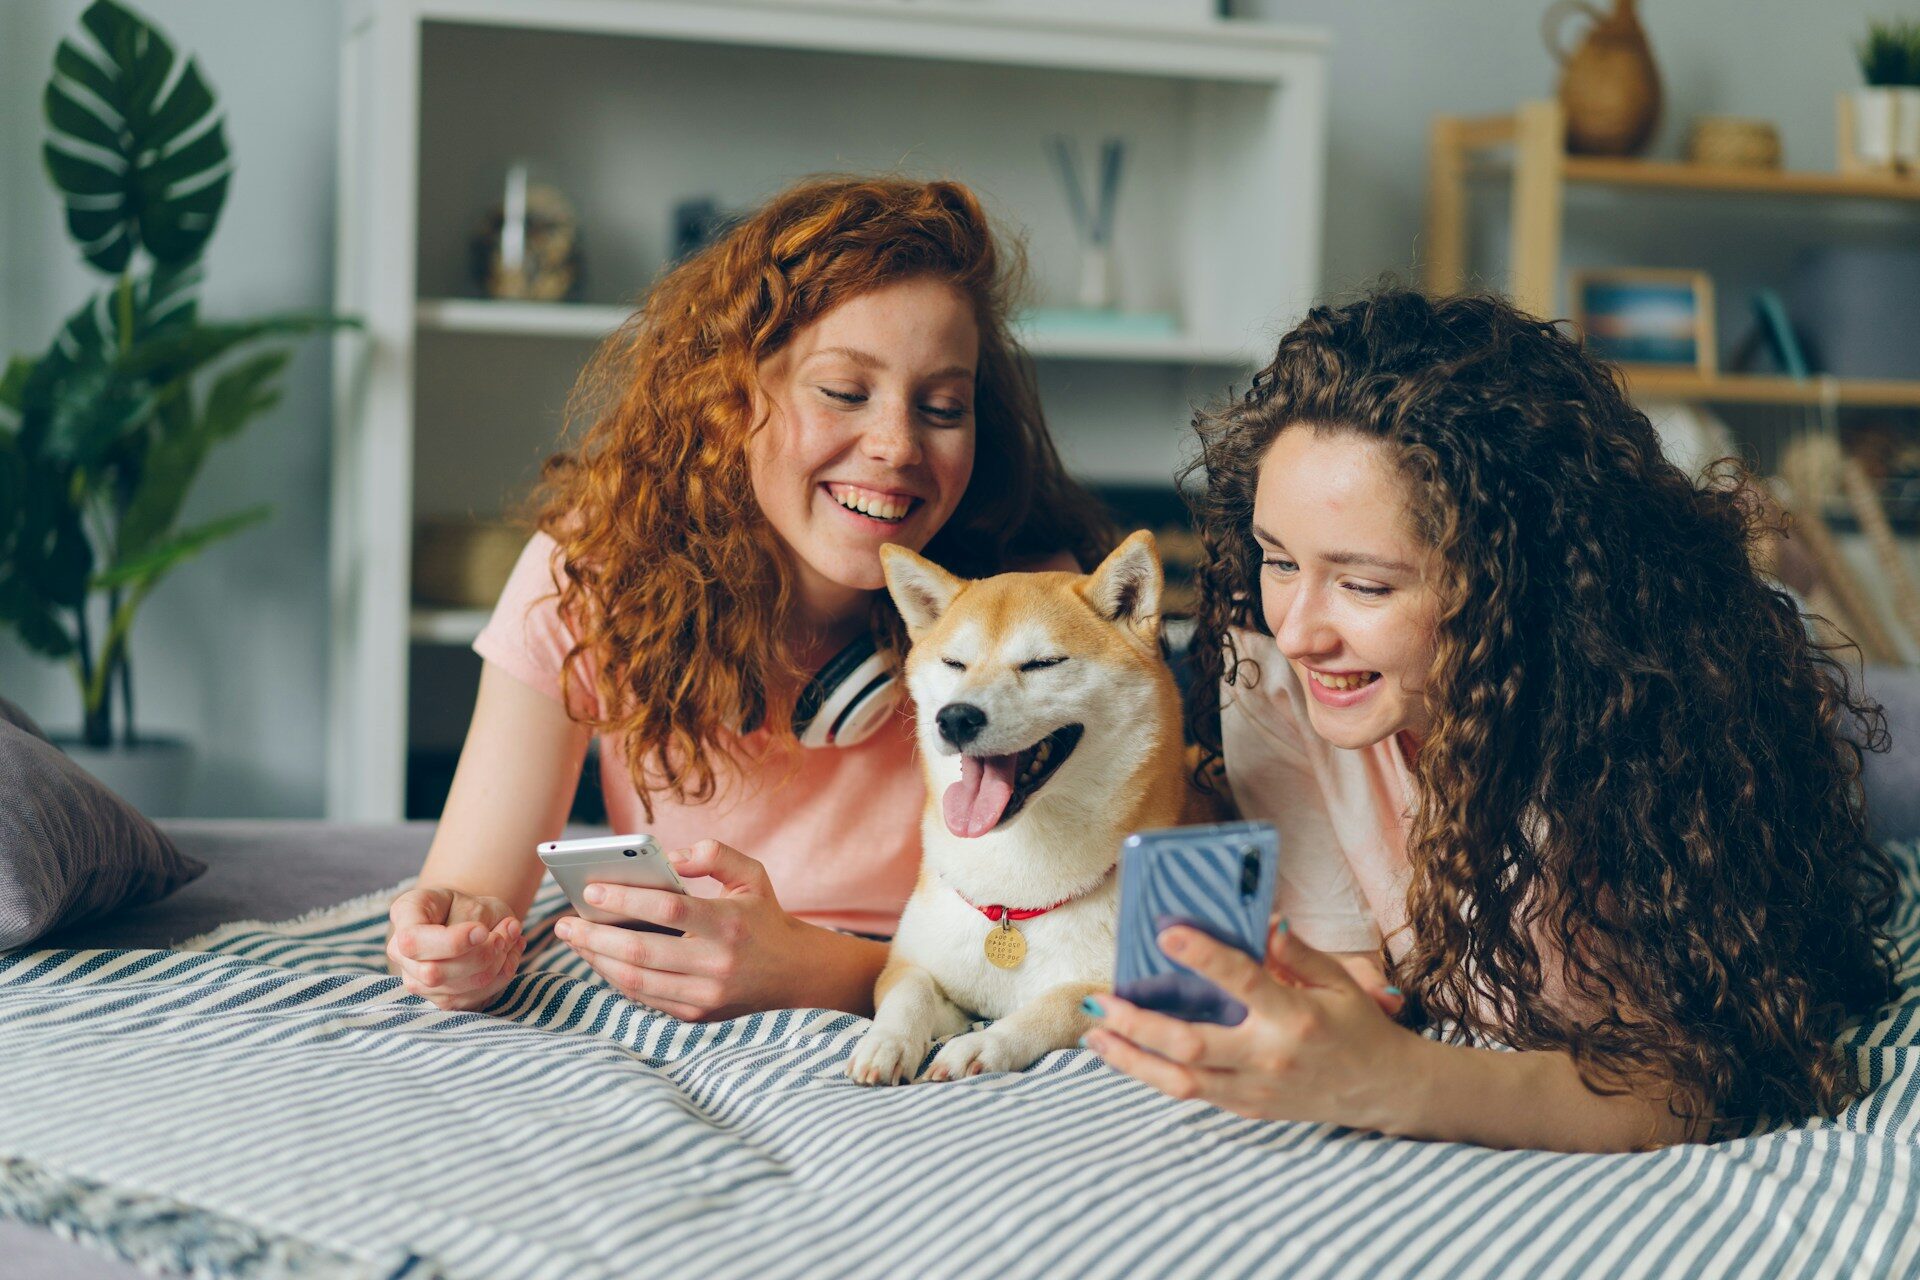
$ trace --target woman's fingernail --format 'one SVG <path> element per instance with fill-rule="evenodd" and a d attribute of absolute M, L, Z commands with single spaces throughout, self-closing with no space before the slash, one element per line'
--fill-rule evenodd
<path fill-rule="evenodd" d="M 1404 996 L 1402 990 L 1396 986 L 1391 985 L 1384 987 L 1385 993 L 1396 998 Z"/>
<path fill-rule="evenodd" d="M 1087 1039 L 1084 1035 L 1079 1037 L 1077 1043 L 1080 1048 L 1084 1049 L 1089 1047 Z"/>
<path fill-rule="evenodd" d="M 588 902 L 596 905 L 600 904 L 605 900 L 607 892 L 601 885 L 589 885 L 584 892 L 584 896 Z"/>
<path fill-rule="evenodd" d="M 666 852 L 666 856 L 671 863 L 682 863 L 689 855 L 691 851 L 687 849 L 673 849 Z"/>
<path fill-rule="evenodd" d="M 1289 921 L 1283 917 L 1276 922 L 1275 929 L 1276 933 L 1284 934 L 1289 932 L 1290 928 Z"/>
<path fill-rule="evenodd" d="M 564 919 L 554 925 L 554 934 L 564 941 L 569 939 L 573 930 L 572 920 Z"/>
<path fill-rule="evenodd" d="M 1092 996 L 1083 998 L 1081 1006 L 1084 1012 L 1093 1017 L 1097 1018 L 1104 1017 L 1104 1011 L 1101 1006 Z"/>
<path fill-rule="evenodd" d="M 1159 944 L 1164 953 L 1171 955 L 1177 955 L 1184 951 L 1187 945 L 1187 940 L 1183 933 L 1173 930 L 1162 931 L 1159 937 Z"/>

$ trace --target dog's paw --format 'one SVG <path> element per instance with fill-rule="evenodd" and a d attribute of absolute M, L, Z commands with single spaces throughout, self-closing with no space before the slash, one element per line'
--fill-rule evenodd
<path fill-rule="evenodd" d="M 875 1026 L 866 1031 L 854 1048 L 847 1062 L 846 1074 L 857 1083 L 865 1085 L 906 1083 L 912 1081 L 931 1044 L 929 1040 L 912 1038 Z"/>
<path fill-rule="evenodd" d="M 947 1042 L 933 1060 L 925 1077 L 930 1081 L 942 1081 L 990 1072 L 1015 1071 L 1028 1065 L 1003 1036 L 995 1035 L 991 1029 L 962 1034 Z"/>

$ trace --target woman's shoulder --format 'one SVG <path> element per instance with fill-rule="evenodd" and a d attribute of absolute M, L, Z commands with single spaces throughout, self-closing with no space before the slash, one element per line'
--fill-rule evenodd
<path fill-rule="evenodd" d="M 1248 731 L 1297 743 L 1300 738 L 1300 721 L 1303 709 L 1299 682 L 1272 637 L 1250 629 L 1237 627 L 1229 629 L 1221 688 L 1222 734 L 1232 736 Z"/>

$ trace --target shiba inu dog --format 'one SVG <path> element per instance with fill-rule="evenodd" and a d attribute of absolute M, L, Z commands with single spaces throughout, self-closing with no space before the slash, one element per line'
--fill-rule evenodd
<path fill-rule="evenodd" d="M 1080 1002 L 1111 985 L 1118 901 L 1116 858 L 1127 833 L 1181 823 L 1188 799 L 1178 692 L 1159 649 L 1163 574 L 1151 533 L 1134 533 L 1091 574 L 1012 573 L 966 582 L 898 545 L 881 548 L 887 586 L 908 628 L 911 646 L 905 668 L 930 792 L 923 822 L 923 866 L 876 988 L 876 1018 L 850 1055 L 848 1075 L 865 1084 L 911 1081 L 935 1041 L 951 1035 L 926 1072 L 929 1080 L 1024 1068 L 1050 1050 L 1074 1046 L 1089 1024 Z M 995 1020 L 983 1030 L 968 1032 L 974 1014 Z"/>

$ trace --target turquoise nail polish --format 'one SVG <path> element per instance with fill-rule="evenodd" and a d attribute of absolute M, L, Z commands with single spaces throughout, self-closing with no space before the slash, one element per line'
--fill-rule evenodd
<path fill-rule="evenodd" d="M 1080 1048 L 1085 1049 L 1089 1048 L 1088 1042 L 1085 1036 L 1078 1037 L 1077 1043 Z"/>
<path fill-rule="evenodd" d="M 1289 921 L 1283 917 L 1276 922 L 1275 928 L 1275 932 L 1281 934 L 1285 934 L 1289 932 L 1290 928 Z"/>
<path fill-rule="evenodd" d="M 1099 1018 L 1104 1016 L 1104 1011 L 1095 999 L 1091 996 L 1083 998 L 1081 1006 L 1084 1012 L 1093 1017 Z"/>
<path fill-rule="evenodd" d="M 1403 993 L 1401 989 L 1396 986 L 1390 985 L 1384 988 L 1386 994 L 1395 997 L 1402 997 Z"/>

